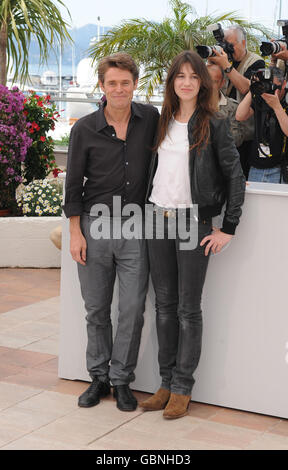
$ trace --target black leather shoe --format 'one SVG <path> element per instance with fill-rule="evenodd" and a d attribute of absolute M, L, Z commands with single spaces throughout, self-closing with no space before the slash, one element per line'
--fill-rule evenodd
<path fill-rule="evenodd" d="M 110 384 L 107 382 L 101 382 L 98 378 L 94 377 L 93 380 L 91 384 L 85 392 L 81 394 L 78 400 L 78 406 L 83 407 L 91 407 L 96 405 L 100 402 L 100 398 L 106 396 L 110 394 Z"/>
<path fill-rule="evenodd" d="M 122 411 L 134 411 L 137 407 L 138 403 L 136 399 L 132 393 L 128 385 L 124 384 L 125 385 L 120 385 L 114 386 L 113 396 L 116 398 L 117 402 L 117 408 Z"/>

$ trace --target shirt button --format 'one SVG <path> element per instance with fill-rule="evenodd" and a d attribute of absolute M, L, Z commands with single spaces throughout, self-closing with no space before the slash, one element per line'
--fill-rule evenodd
<path fill-rule="evenodd" d="M 129 185 L 130 183 L 128 180 L 126 184 Z"/>
<path fill-rule="evenodd" d="M 126 162 L 124 163 L 127 165 L 130 163 Z"/>

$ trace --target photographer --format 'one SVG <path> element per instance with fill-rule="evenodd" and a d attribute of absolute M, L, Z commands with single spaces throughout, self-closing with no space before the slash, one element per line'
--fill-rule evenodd
<path fill-rule="evenodd" d="M 224 31 L 224 39 L 235 48 L 232 55 L 233 59 L 232 65 L 229 60 L 227 54 L 222 48 L 222 51 L 215 50 L 215 56 L 209 58 L 209 62 L 219 65 L 225 73 L 229 81 L 226 94 L 240 102 L 249 89 L 252 70 L 257 70 L 265 67 L 265 62 L 260 56 L 247 50 L 246 41 L 246 32 L 241 26 L 235 25 Z"/>
<path fill-rule="evenodd" d="M 281 51 L 277 53 L 272 55 L 272 58 L 271 63 L 274 62 L 276 62 L 278 60 L 288 61 L 288 51 L 284 44 L 280 44 Z"/>
<path fill-rule="evenodd" d="M 237 148 L 243 143 L 245 136 L 245 128 L 242 122 L 237 121 L 235 116 L 238 105 L 237 101 L 232 98 L 226 97 L 221 90 L 224 84 L 225 80 L 225 76 L 222 68 L 215 64 L 207 63 L 207 69 L 209 73 L 212 80 L 212 84 L 217 98 L 217 106 L 219 115 L 225 118 L 229 117 L 230 128 L 235 144 Z"/>
<path fill-rule="evenodd" d="M 220 53 L 217 49 L 214 57 L 209 58 L 209 62 L 219 65 L 225 73 L 228 80 L 227 89 L 225 94 L 229 97 L 233 98 L 240 102 L 248 91 L 249 89 L 252 70 L 257 70 L 265 67 L 265 62 L 260 56 L 247 50 L 246 41 L 246 32 L 242 27 L 235 25 L 224 31 L 224 37 L 227 42 L 233 45 L 234 51 L 232 55 L 233 60 L 231 65 L 229 61 L 227 53 L 222 49 Z M 247 180 L 249 171 L 249 162 L 253 144 L 252 139 L 254 131 L 253 126 L 253 119 L 247 123 L 247 128 L 246 132 L 247 136 L 245 142 L 239 147 L 240 159 L 243 171 Z"/>
<path fill-rule="evenodd" d="M 288 20 L 279 19 L 277 22 L 277 25 L 282 28 L 282 37 L 279 39 L 273 39 L 270 41 L 262 41 L 260 48 L 263 56 L 267 56 L 271 55 L 271 61 L 270 66 L 277 66 L 284 70 L 287 76 L 288 47 Z"/>
<path fill-rule="evenodd" d="M 246 96 L 239 105 L 236 114 L 236 119 L 240 121 L 244 121 L 255 115 L 255 136 L 250 170 L 248 180 L 252 181 L 276 183 L 287 183 L 286 167 L 285 163 L 287 158 L 286 145 L 286 136 L 288 136 L 288 125 L 287 106 L 285 98 L 285 90 L 286 82 L 282 70 L 276 67 L 269 67 L 271 79 L 267 79 L 265 73 L 260 71 L 254 74 L 250 89 Z M 270 87 L 269 92 L 260 93 L 266 87 Z"/>

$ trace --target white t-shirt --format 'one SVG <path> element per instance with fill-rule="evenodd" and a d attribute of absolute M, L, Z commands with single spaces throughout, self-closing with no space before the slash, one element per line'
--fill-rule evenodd
<path fill-rule="evenodd" d="M 191 191 L 189 173 L 189 147 L 187 123 L 181 123 L 172 118 L 169 124 L 168 131 L 158 150 L 158 165 L 156 173 L 153 180 L 153 189 L 149 200 L 160 207 L 167 208 L 188 207 L 192 207 Z"/>

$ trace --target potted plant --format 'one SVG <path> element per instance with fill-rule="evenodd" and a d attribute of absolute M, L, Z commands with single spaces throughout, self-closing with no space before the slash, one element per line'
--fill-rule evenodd
<path fill-rule="evenodd" d="M 34 180 L 28 184 L 18 188 L 17 204 L 21 208 L 23 215 L 32 217 L 39 216 L 61 216 L 62 212 L 62 207 L 61 207 L 63 198 L 62 193 L 62 185 L 50 179 L 44 179 L 42 180 Z"/>
<path fill-rule="evenodd" d="M 32 143 L 32 141 L 27 132 L 27 123 L 25 114 L 23 113 L 25 96 L 15 86 L 10 90 L 6 87 L 0 84 L 0 209 L 7 212 L 1 215 L 7 215 L 8 210 L 14 215 L 17 210 L 17 206 L 15 196 L 16 188 L 22 181 L 22 175 L 21 166 L 25 159 L 27 150 Z"/>
<path fill-rule="evenodd" d="M 50 103 L 50 96 L 40 96 L 34 91 L 30 91 L 24 102 L 24 113 L 28 122 L 28 131 L 32 140 L 32 144 L 27 151 L 24 170 L 23 169 L 24 184 L 29 184 L 33 179 L 40 180 L 45 179 L 51 171 L 56 178 L 61 170 L 57 167 L 54 155 L 54 143 L 52 137 L 47 135 L 50 130 L 54 130 L 56 121 L 59 116 L 55 103 Z"/>

